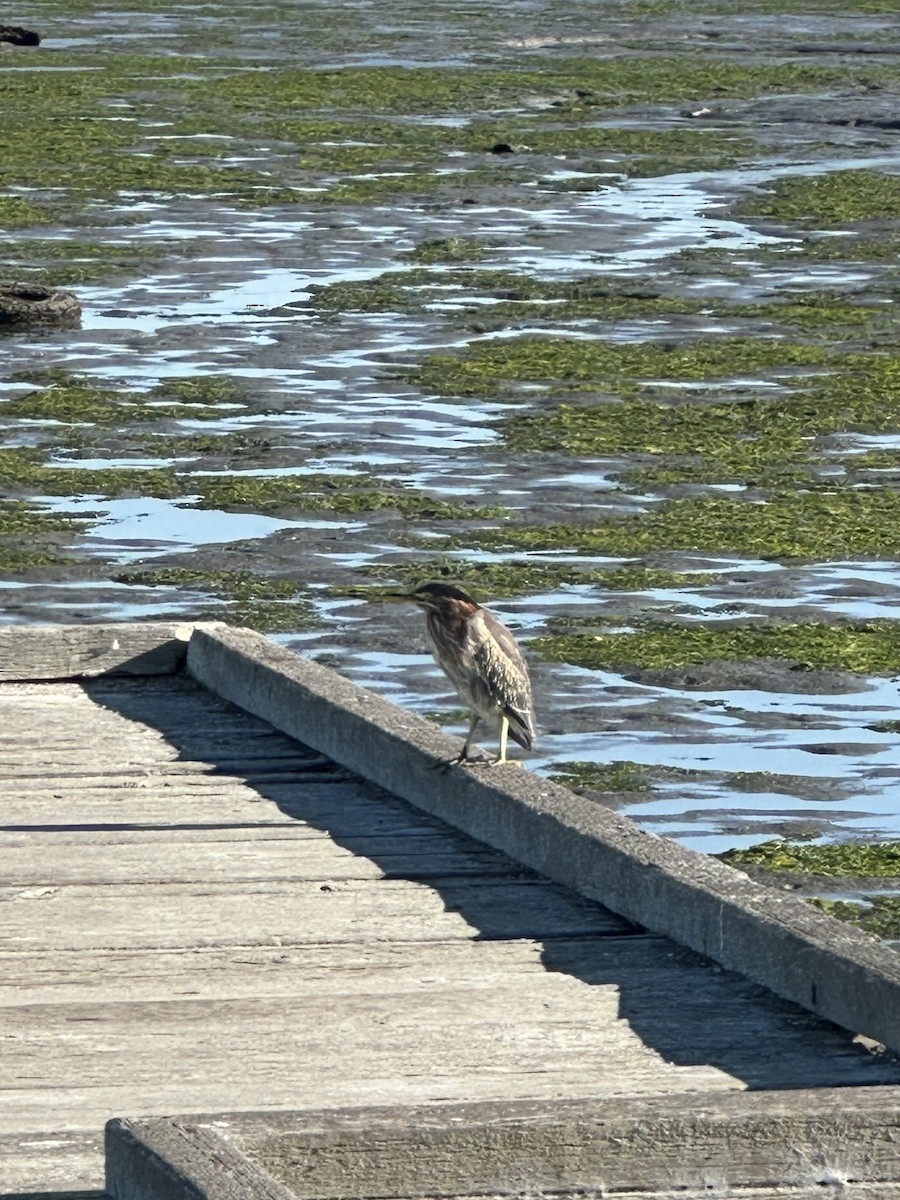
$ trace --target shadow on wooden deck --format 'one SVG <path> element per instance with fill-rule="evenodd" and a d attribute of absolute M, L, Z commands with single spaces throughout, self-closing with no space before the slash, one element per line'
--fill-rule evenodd
<path fill-rule="evenodd" d="M 305 790 L 297 784 L 339 782 L 349 774 L 311 751 L 307 766 L 283 772 L 278 766 L 287 738 L 181 675 L 161 680 L 96 679 L 81 685 L 94 702 L 158 731 L 185 761 L 207 763 L 210 772 L 243 779 L 263 799 L 273 802 L 284 815 L 327 833 L 338 846 L 377 865 L 386 878 L 424 883 L 439 895 L 447 911 L 459 912 L 480 941 L 537 940 L 544 968 L 618 993 L 618 1016 L 650 1048 L 672 1065 L 715 1067 L 753 1091 L 900 1083 L 900 1067 L 891 1058 L 873 1056 L 845 1031 L 663 937 L 649 934 L 566 888 L 542 878 L 505 856 L 370 784 L 360 782 L 354 803 L 343 805 L 320 787 Z M 440 838 L 444 848 L 439 871 L 417 863 L 416 840 L 428 832 Z M 265 821 L 154 825 L 172 831 L 259 829 Z M 233 748 L 251 737 L 253 769 L 247 770 L 247 754 Z M 205 723 L 215 714 L 216 737 L 211 739 Z M 139 825 L 116 826 L 113 822 L 95 829 L 141 829 Z"/>

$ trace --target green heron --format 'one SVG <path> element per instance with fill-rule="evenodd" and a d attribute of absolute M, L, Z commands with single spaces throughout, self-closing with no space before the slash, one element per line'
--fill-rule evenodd
<path fill-rule="evenodd" d="M 459 587 L 439 582 L 429 582 L 402 596 L 425 610 L 428 634 L 436 660 L 472 712 L 471 724 L 458 762 L 466 761 L 474 734 L 481 721 L 500 722 L 499 754 L 496 763 L 505 763 L 508 736 L 529 751 L 535 742 L 535 717 L 528 668 L 514 637 L 502 622 Z"/>

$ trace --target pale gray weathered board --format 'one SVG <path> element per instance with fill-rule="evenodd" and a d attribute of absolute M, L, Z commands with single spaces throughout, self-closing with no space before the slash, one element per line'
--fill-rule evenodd
<path fill-rule="evenodd" d="M 15 624 L 0 626 L 0 680 L 40 680 L 91 677 L 109 673 L 139 675 L 167 674 L 179 669 L 184 660 L 188 640 L 196 626 L 184 623 L 135 623 L 117 625 L 83 626 L 39 625 L 23 627 Z"/>
<path fill-rule="evenodd" d="M 100 1187 L 103 1175 L 96 1135 L 108 1116 L 235 1110 L 335 1109 L 354 1104 L 432 1105 L 445 1101 L 549 1101 L 561 1096 L 596 1098 L 703 1096 L 705 1103 L 749 1089 L 899 1084 L 895 1063 L 869 1054 L 838 1029 L 613 914 L 360 779 L 177 674 L 152 678 L 108 677 L 69 683 L 0 683 L 0 898 L 0 1034 L 4 1046 L 0 1098 L 0 1191 Z"/>

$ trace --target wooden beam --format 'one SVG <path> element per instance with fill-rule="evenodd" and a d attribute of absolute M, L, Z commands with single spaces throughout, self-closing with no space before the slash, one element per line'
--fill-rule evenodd
<path fill-rule="evenodd" d="M 188 640 L 196 626 L 184 623 L 130 623 L 94 625 L 0 625 L 0 681 L 25 681 L 82 678 L 108 674 L 125 675 L 171 674 L 183 666 Z"/>
<path fill-rule="evenodd" d="M 209 1171 L 223 1149 L 240 1160 L 232 1165 L 251 1197 L 269 1195 L 253 1188 L 279 1183 L 294 1200 L 394 1200 L 404 1197 L 526 1196 L 636 1192 L 648 1196 L 744 1194 L 733 1189 L 777 1188 L 780 1196 L 826 1191 L 842 1178 L 853 1180 L 853 1189 L 900 1180 L 896 1150 L 900 1088 L 844 1088 L 768 1092 L 687 1093 L 660 1097 L 494 1103 L 249 1114 L 225 1113 L 141 1121 L 111 1121 L 107 1127 L 108 1189 L 114 1200 L 167 1200 L 199 1194 L 153 1190 L 136 1193 L 130 1180 L 150 1155 L 163 1163 L 171 1153 L 174 1168 L 196 1181 L 211 1179 L 212 1186 L 199 1197 L 230 1200 L 226 1171 L 220 1183 Z"/>

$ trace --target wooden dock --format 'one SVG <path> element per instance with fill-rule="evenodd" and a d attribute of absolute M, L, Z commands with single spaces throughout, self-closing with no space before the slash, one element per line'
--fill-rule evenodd
<path fill-rule="evenodd" d="M 364 1112 L 407 1132 L 458 1105 L 478 1127 L 567 1111 L 631 1118 L 634 1129 L 690 1113 L 719 1130 L 701 1153 L 662 1137 L 594 1168 L 619 1187 L 661 1196 L 717 1186 L 719 1196 L 819 1195 L 842 1174 L 866 1185 L 859 1197 L 896 1195 L 900 1064 L 853 1038 L 866 1027 L 844 1029 L 511 858 L 339 764 L 316 748 L 325 719 L 314 706 L 289 718 L 307 722 L 307 740 L 297 741 L 197 681 L 214 667 L 184 669 L 188 628 L 146 626 L 3 629 L 0 634 L 0 755 L 2 759 L 0 982 L 0 1196 L 42 1193 L 104 1195 L 104 1122 L 196 1113 L 195 1126 L 226 1130 L 294 1195 L 294 1180 L 271 1140 L 310 1119 L 312 1128 Z M 780 1107 L 786 1121 L 807 1115 L 806 1131 L 777 1138 L 739 1171 L 732 1131 Z M 823 917 L 844 954 L 864 960 L 873 988 L 896 986 L 890 951 L 850 932 Z M 459 1173 L 448 1195 L 481 1190 L 592 1186 L 582 1168 L 579 1177 L 472 1181 Z M 434 1176 L 405 1193 L 400 1185 L 307 1184 L 306 1196 L 443 1194 Z M 487 780 L 475 770 L 454 770 L 481 801 L 530 773 L 508 767 Z M 400 735 L 419 752 L 448 750 L 449 738 L 402 713 Z M 265 654 L 244 669 L 250 710 L 274 693 Z M 346 762 L 386 753 L 348 724 Z M 355 688 L 348 702 L 375 728 L 383 702 Z M 446 774 L 429 769 L 414 777 L 423 799 L 449 787 Z M 228 641 L 214 630 L 201 635 L 219 647 Z M 760 1191 L 767 1179 L 796 1189 Z"/>

